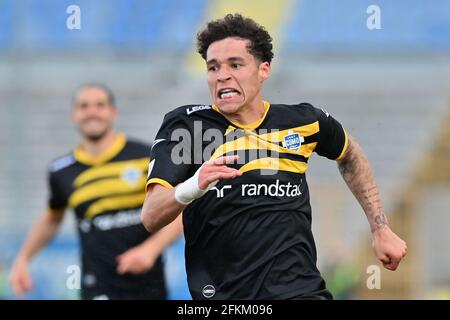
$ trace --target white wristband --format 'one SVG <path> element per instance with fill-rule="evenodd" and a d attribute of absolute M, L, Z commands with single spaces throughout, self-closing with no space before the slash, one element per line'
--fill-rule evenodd
<path fill-rule="evenodd" d="M 176 187 L 175 194 L 175 200 L 181 204 L 186 205 L 190 204 L 193 201 L 201 197 L 212 188 L 216 185 L 219 180 L 216 180 L 209 184 L 205 190 L 199 188 L 199 174 L 201 166 L 192 177 L 187 180 Z"/>
<path fill-rule="evenodd" d="M 186 205 L 190 204 L 193 201 L 201 197 L 217 184 L 218 180 L 211 182 L 205 190 L 201 189 L 198 185 L 198 180 L 200 173 L 200 169 L 204 166 L 202 165 L 195 173 L 195 174 L 184 182 L 178 185 L 175 189 L 175 200 L 180 203 Z"/>

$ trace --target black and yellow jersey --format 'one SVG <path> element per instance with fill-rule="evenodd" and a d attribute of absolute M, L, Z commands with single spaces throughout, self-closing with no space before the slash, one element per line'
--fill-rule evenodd
<path fill-rule="evenodd" d="M 83 274 L 82 285 L 82 297 L 86 298 L 111 292 L 117 291 L 142 293 L 133 296 L 145 298 L 145 292 L 153 291 L 165 293 L 165 289 L 162 263 L 160 258 L 151 271 L 142 275 L 118 275 L 116 271 L 117 266 L 116 257 L 120 254 L 146 240 L 150 235 L 140 222 L 140 211 L 145 195 L 144 191 L 147 175 L 150 146 L 133 140 L 129 140 L 122 134 L 118 134 L 116 140 L 107 150 L 97 157 L 92 157 L 80 148 L 52 162 L 49 168 L 49 187 L 50 191 L 49 204 L 50 211 L 59 214 L 66 208 L 72 208 L 75 212 L 81 243 L 82 265 Z"/>
<path fill-rule="evenodd" d="M 203 196 L 187 206 L 183 213 L 184 232 L 186 241 L 186 266 L 190 291 L 193 299 L 284 299 L 326 291 L 325 284 L 316 266 L 316 250 L 311 228 L 311 209 L 307 183 L 305 179 L 309 159 L 314 152 L 330 159 L 337 159 L 343 155 L 347 145 L 347 135 L 342 126 L 326 112 L 306 103 L 295 105 L 271 104 L 264 102 L 266 111 L 262 119 L 253 125 L 244 126 L 228 121 L 214 105 L 190 106 L 179 107 L 166 115 L 152 148 L 150 170 L 147 186 L 152 183 L 158 183 L 170 188 L 190 178 L 205 160 L 212 159 L 225 155 L 239 154 L 238 164 L 229 165 L 242 171 L 243 175 L 234 179 L 221 181 Z"/>

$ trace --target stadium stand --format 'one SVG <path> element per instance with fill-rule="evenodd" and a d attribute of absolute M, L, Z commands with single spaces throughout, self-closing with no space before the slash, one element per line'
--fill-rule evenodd
<path fill-rule="evenodd" d="M 348 253 L 362 276 L 356 295 L 365 298 L 421 298 L 433 296 L 435 288 L 450 287 L 448 239 L 449 210 L 448 193 L 450 189 L 449 126 L 448 114 L 450 91 L 450 9 L 445 0 L 435 0 L 432 5 L 419 1 L 376 1 L 382 10 L 382 30 L 368 31 L 366 25 L 368 1 L 349 0 L 330 3 L 324 0 L 291 0 L 275 6 L 266 1 L 264 6 L 253 4 L 239 9 L 261 17 L 279 35 L 272 79 L 266 85 L 266 98 L 271 101 L 291 103 L 306 101 L 328 110 L 359 140 L 373 166 L 389 218 L 395 228 L 409 243 L 409 255 L 397 273 L 383 272 L 383 285 L 390 290 L 368 291 L 365 282 L 367 264 L 378 264 L 368 241 L 369 229 L 363 213 L 340 177 L 335 164 L 315 156 L 311 160 L 309 179 L 314 217 L 313 225 L 317 240 L 320 266 L 326 266 L 336 246 Z M 192 55 L 195 32 L 203 22 L 226 12 L 230 1 L 121 0 L 77 1 L 82 10 L 82 30 L 70 31 L 65 28 L 66 10 L 71 1 L 28 0 L 24 1 L 0 1 L 0 191 L 0 259 L 8 266 L 22 237 L 44 205 L 46 197 L 45 169 L 50 160 L 69 151 L 76 141 L 76 133 L 68 123 L 71 93 L 79 84 L 93 80 L 108 83 L 116 93 L 121 117 L 118 127 L 131 135 L 149 140 L 153 138 L 165 112 L 185 103 L 206 103 L 210 100 L 203 74 L 193 71 L 187 62 Z M 35 262 L 34 269 L 44 280 L 50 277 L 44 267 L 62 251 L 70 252 L 58 262 L 62 265 L 76 261 L 76 252 L 63 246 L 74 242 L 74 231 L 69 219 L 65 224 L 58 241 L 64 244 Z M 55 284 L 50 293 L 39 292 L 33 297 L 42 298 L 72 297 Z M 172 266 L 174 277 L 172 283 L 182 280 L 182 271 Z M 173 293 L 171 297 L 186 297 L 185 293 Z M 177 259 L 178 247 L 169 259 Z M 438 250 L 442 253 L 439 257 L 432 253 Z M 58 277 L 64 278 L 64 269 Z"/>

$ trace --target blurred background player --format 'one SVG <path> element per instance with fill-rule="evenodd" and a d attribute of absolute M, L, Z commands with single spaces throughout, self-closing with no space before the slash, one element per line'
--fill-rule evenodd
<path fill-rule="evenodd" d="M 129 139 L 122 133 L 117 132 L 112 128 L 118 114 L 113 94 L 106 86 L 99 84 L 91 84 L 81 87 L 75 94 L 73 100 L 72 120 L 78 128 L 82 138 L 81 143 L 74 151 L 52 162 L 49 168 L 49 177 L 50 197 L 47 210 L 38 218 L 16 258 L 10 277 L 12 287 L 18 296 L 32 289 L 32 281 L 28 268 L 31 258 L 51 240 L 60 227 L 66 208 L 71 208 L 75 211 L 81 243 L 82 261 L 81 298 L 86 299 L 166 299 L 166 288 L 162 261 L 160 256 L 164 249 L 178 237 L 182 231 L 181 222 L 177 221 L 158 233 L 150 235 L 140 223 L 139 210 L 143 202 L 150 147 L 145 144 Z"/>

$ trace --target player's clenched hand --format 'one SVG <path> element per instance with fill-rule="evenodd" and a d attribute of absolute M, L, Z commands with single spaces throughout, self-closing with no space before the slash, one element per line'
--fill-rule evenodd
<path fill-rule="evenodd" d="M 175 192 L 175 200 L 184 205 L 188 205 L 193 201 L 203 196 L 208 191 L 215 186 L 219 180 L 232 179 L 243 174 L 242 172 L 236 169 L 228 167 L 227 165 L 235 162 L 238 158 L 238 156 L 224 156 L 216 159 L 205 162 L 196 172 L 192 177 L 177 186 Z"/>
<path fill-rule="evenodd" d="M 373 242 L 372 242 L 375 253 L 378 259 L 382 262 L 384 267 L 392 271 L 396 270 L 401 260 L 405 257 L 407 249 L 406 243 L 399 237 L 386 225 L 381 228 L 377 229 L 373 232 Z"/>
<path fill-rule="evenodd" d="M 200 169 L 199 173 L 198 184 L 199 188 L 203 190 L 207 189 L 209 185 L 217 183 L 220 180 L 232 179 L 238 176 L 242 175 L 242 172 L 236 169 L 228 167 L 227 164 L 231 164 L 236 162 L 238 160 L 238 156 L 224 156 L 216 159 L 205 162 Z"/>
<path fill-rule="evenodd" d="M 16 261 L 13 266 L 10 275 L 10 282 L 15 294 L 20 296 L 32 289 L 32 280 L 29 273 L 28 268 L 27 262 L 23 261 Z"/>
<path fill-rule="evenodd" d="M 130 273 L 133 274 L 141 274 L 146 272 L 150 270 L 154 265 L 156 258 L 149 254 L 147 250 L 140 246 L 136 246 L 126 251 L 120 255 L 116 257 L 117 265 L 117 273 L 120 274 Z"/>

